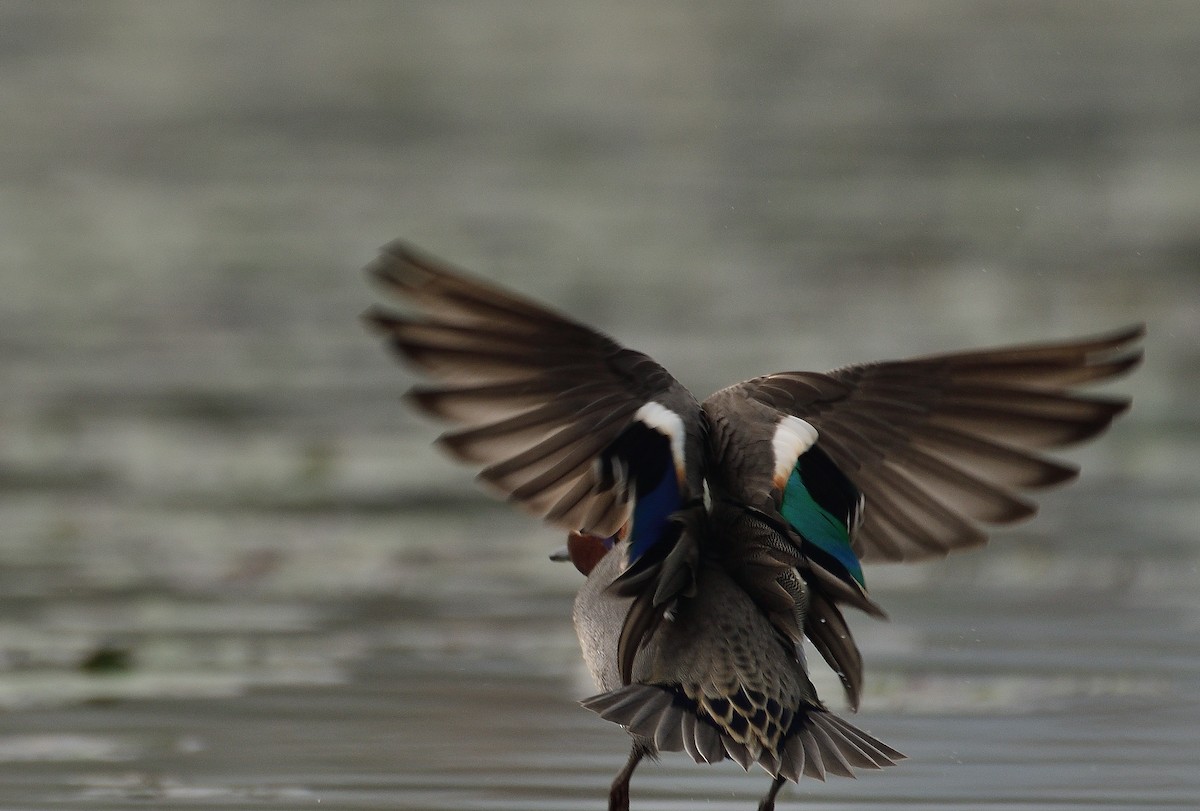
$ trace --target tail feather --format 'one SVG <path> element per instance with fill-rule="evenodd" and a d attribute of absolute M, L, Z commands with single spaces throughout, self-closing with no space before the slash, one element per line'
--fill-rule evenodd
<path fill-rule="evenodd" d="M 686 713 L 682 715 L 681 730 L 682 750 L 697 763 L 704 762 L 700 754 L 700 750 L 696 743 L 696 728 L 699 720 L 694 713 Z"/>
<path fill-rule="evenodd" d="M 626 727 L 631 734 L 650 740 L 658 751 L 684 751 L 697 763 L 715 763 L 729 757 L 747 770 L 756 763 L 769 773 L 797 783 L 802 775 L 822 780 L 829 774 L 854 778 L 856 769 L 878 769 L 893 765 L 906 756 L 828 711 L 811 705 L 797 709 L 787 730 L 781 734 L 775 746 L 758 744 L 753 740 L 735 737 L 732 731 L 710 716 L 700 704 L 686 696 L 681 688 L 667 685 L 632 684 L 585 699 L 580 704 L 608 720 Z"/>
<path fill-rule="evenodd" d="M 663 712 L 659 717 L 658 725 L 655 729 L 653 738 L 656 748 L 661 751 L 681 751 L 684 747 L 684 736 L 683 713 Z"/>
<path fill-rule="evenodd" d="M 822 725 L 815 723 L 809 725 L 804 734 L 811 736 L 817 748 L 822 754 L 822 759 L 825 769 L 829 773 L 851 778 L 855 777 L 848 754 L 843 749 L 846 743 L 845 741 L 835 741 Z M 848 748 L 857 748 L 851 744 Z"/>
<path fill-rule="evenodd" d="M 905 759 L 906 756 L 832 713 L 822 712 L 812 716 L 815 723 L 821 724 L 837 740 L 843 742 L 842 751 L 850 752 L 856 749 L 873 763 L 863 768 L 882 768 L 895 765 L 897 761 Z"/>
<path fill-rule="evenodd" d="M 806 776 L 825 781 L 826 771 L 822 756 L 823 750 L 812 734 L 811 729 L 803 729 L 794 736 L 800 742 L 800 749 L 804 757 L 804 763 L 800 770 Z"/>

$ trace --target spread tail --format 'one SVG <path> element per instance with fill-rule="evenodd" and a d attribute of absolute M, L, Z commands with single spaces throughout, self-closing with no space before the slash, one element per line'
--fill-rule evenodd
<path fill-rule="evenodd" d="M 748 727 L 757 719 L 734 712 L 718 720 L 676 686 L 632 684 L 585 699 L 580 704 L 605 719 L 626 727 L 630 733 L 648 740 L 660 751 L 685 751 L 697 762 L 715 763 L 729 757 L 747 769 L 756 762 L 772 775 L 797 782 L 802 775 L 823 780 L 827 774 L 854 777 L 854 769 L 879 769 L 894 765 L 906 756 L 828 711 L 809 704 L 791 712 L 784 709 L 780 720 L 787 720 L 785 729 L 777 726 L 775 735 L 748 734 Z"/>

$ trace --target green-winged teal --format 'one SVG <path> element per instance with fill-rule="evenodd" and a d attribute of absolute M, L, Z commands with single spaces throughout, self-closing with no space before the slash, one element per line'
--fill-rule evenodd
<path fill-rule="evenodd" d="M 733 759 L 747 769 L 756 762 L 774 778 L 759 811 L 771 810 L 783 782 L 893 765 L 903 755 L 825 709 L 808 677 L 801 645 L 806 637 L 838 675 L 853 709 L 860 700 L 862 660 L 841 614 L 842 604 L 883 615 L 865 590 L 862 562 L 922 560 L 984 543 L 982 524 L 1007 524 L 1033 515 L 1036 505 L 1017 493 L 1069 481 L 1078 470 L 1039 452 L 1096 436 L 1129 406 L 1128 399 L 1079 394 L 1075 387 L 1120 375 L 1139 363 L 1141 327 L 1074 341 L 967 352 L 844 367 L 826 373 L 786 372 L 759 377 L 723 389 L 700 403 L 658 363 L 563 315 L 452 269 L 397 242 L 368 268 L 377 280 L 420 313 L 414 317 L 376 308 L 367 315 L 399 354 L 438 382 L 408 395 L 420 410 L 459 425 L 438 443 L 458 459 L 481 467 L 484 484 L 570 533 L 567 554 L 587 576 L 572 612 L 585 660 L 602 692 L 581 702 L 600 716 L 626 727 L 633 739 L 631 756 L 612 784 L 609 809 L 628 809 L 630 776 L 641 758 L 662 751 L 686 751 L 697 763 Z"/>

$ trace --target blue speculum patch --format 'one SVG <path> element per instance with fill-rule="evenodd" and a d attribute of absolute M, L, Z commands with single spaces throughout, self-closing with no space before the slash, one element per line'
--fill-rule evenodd
<path fill-rule="evenodd" d="M 670 533 L 670 516 L 681 507 L 681 492 L 669 437 L 640 421 L 635 421 L 601 454 L 602 475 L 601 484 L 608 485 L 613 481 L 619 466 L 628 471 L 634 503 L 631 521 L 627 559 L 631 565 L 651 550 Z"/>
<path fill-rule="evenodd" d="M 865 587 L 865 581 L 860 562 L 851 548 L 848 521 L 859 497 L 857 490 L 825 455 L 814 447 L 799 458 L 785 486 L 780 512 L 788 522 L 806 541 L 830 557 L 844 568 L 846 574 Z"/>
<path fill-rule="evenodd" d="M 629 561 L 636 560 L 659 541 L 668 523 L 669 516 L 679 508 L 681 499 L 678 482 L 673 465 L 667 465 L 660 482 L 648 493 L 638 495 L 632 518 L 632 533 L 629 550 Z"/>

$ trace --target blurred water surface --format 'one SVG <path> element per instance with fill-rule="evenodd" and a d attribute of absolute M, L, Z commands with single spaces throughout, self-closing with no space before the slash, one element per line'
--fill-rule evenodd
<path fill-rule="evenodd" d="M 1200 426 L 1195 405 L 1200 394 L 1200 6 L 1193 3 L 887 3 L 883 4 L 119 3 L 0 5 L 0 534 L 0 808 L 598 809 L 627 749 L 623 734 L 573 704 L 589 692 L 567 618 L 577 575 L 544 559 L 560 538 L 488 500 L 428 446 L 436 430 L 397 404 L 408 382 L 356 321 L 373 297 L 358 269 L 396 235 L 562 307 L 660 359 L 700 394 L 752 374 L 1149 324 L 1146 366 L 1114 389 L 1135 394 L 1135 408 L 1103 441 L 1073 454 L 1086 471 L 1073 488 L 1048 495 L 1036 522 L 1002 533 L 986 551 L 923 566 L 867 571 L 890 623 L 854 618 L 869 676 L 859 723 L 912 757 L 889 772 L 789 789 L 784 800 L 829 809 L 1195 809 L 1200 803 Z M 635 808 L 752 808 L 769 781 L 731 765 L 701 768 L 672 755 L 637 772 Z M 818 687 L 837 706 L 837 683 L 822 671 Z"/>

